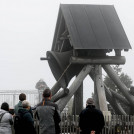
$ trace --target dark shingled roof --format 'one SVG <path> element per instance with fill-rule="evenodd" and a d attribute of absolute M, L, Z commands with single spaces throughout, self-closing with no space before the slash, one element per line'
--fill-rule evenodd
<path fill-rule="evenodd" d="M 71 44 L 73 47 L 73 49 L 131 49 L 131 47 L 124 30 L 117 14 L 113 5 L 95 5 L 75 4 L 61 4 L 60 7 L 57 22 L 54 38 L 53 42 L 52 51 L 57 41 L 61 33 L 60 33 L 65 25 L 66 25 L 67 28 L 70 36 L 70 40 Z M 65 24 L 63 24 L 63 20 L 64 22 Z"/>

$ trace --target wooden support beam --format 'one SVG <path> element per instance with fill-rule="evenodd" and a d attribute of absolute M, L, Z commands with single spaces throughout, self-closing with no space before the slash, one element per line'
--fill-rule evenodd
<path fill-rule="evenodd" d="M 62 86 L 62 88 L 66 88 L 66 86 L 64 76 L 66 73 L 71 64 L 69 64 L 61 75 L 60 77 L 53 87 L 51 88 L 52 96 L 56 94 Z"/>
<path fill-rule="evenodd" d="M 83 108 L 83 83 L 82 83 L 75 93 L 74 96 L 73 110 L 73 115 L 79 115 Z"/>
<path fill-rule="evenodd" d="M 130 91 L 130 95 L 131 93 L 134 97 L 134 86 L 131 86 L 130 89 L 129 93 Z"/>
<path fill-rule="evenodd" d="M 96 108 L 100 109 L 99 103 L 98 92 L 97 94 L 97 89 L 95 85 L 95 82 L 94 84 L 94 99 Z M 95 76 L 94 79 L 95 81 Z M 94 72 L 94 74 L 95 74 L 95 73 Z"/>
<path fill-rule="evenodd" d="M 92 67 L 91 65 L 88 65 L 84 66 L 84 67 L 80 72 L 72 84 L 69 88 L 69 94 L 66 96 L 60 99 L 57 104 L 58 104 L 60 112 L 61 111 L 65 108 L 65 107 L 68 102 L 77 90 L 80 86 L 85 78 L 89 73 L 91 71 Z"/>
<path fill-rule="evenodd" d="M 63 90 L 58 92 L 58 93 L 51 97 L 53 98 L 51 100 L 55 102 L 67 95 L 68 95 L 69 91 L 70 90 L 66 88 L 64 89 Z"/>
<path fill-rule="evenodd" d="M 95 65 L 95 74 L 94 83 L 94 87 L 97 93 L 98 97 L 99 109 L 102 111 L 108 111 L 108 107 L 107 106 L 105 92 L 103 83 L 102 78 L 102 69 L 101 65 Z"/>
<path fill-rule="evenodd" d="M 106 94 L 107 101 L 110 103 L 114 110 L 116 114 L 121 115 L 127 115 L 127 114 L 122 107 L 118 102 L 111 92 L 108 90 L 109 89 L 104 86 Z"/>
<path fill-rule="evenodd" d="M 128 89 L 125 85 L 123 82 L 122 84 L 122 82 L 118 76 L 115 72 L 110 65 L 103 65 L 104 70 L 106 71 L 108 75 L 113 81 L 118 88 L 129 102 L 131 105 L 132 107 L 134 104 L 134 99 L 133 95 L 130 94 Z"/>
<path fill-rule="evenodd" d="M 61 87 L 60 83 L 59 82 L 58 80 L 52 88 L 51 87 L 52 96 L 53 96 L 58 92 Z"/>
<path fill-rule="evenodd" d="M 111 92 L 109 90 L 105 85 L 104 83 L 105 94 L 106 92 L 106 98 L 107 100 L 111 105 L 114 109 L 117 114 L 122 115 L 126 115 L 126 113 L 123 108 L 119 105 L 115 98 L 116 97 L 113 97 Z M 89 74 L 92 80 L 94 81 L 94 73 L 95 75 L 93 68 Z"/>
<path fill-rule="evenodd" d="M 121 95 L 117 93 L 111 89 L 109 89 L 112 94 L 117 100 L 121 102 L 127 106 L 130 106 L 130 103 Z"/>
<path fill-rule="evenodd" d="M 52 88 L 51 87 L 52 96 L 56 94 L 62 86 L 63 89 L 64 88 L 66 88 L 67 87 L 64 76 L 66 73 L 71 64 L 69 64 L 66 68 L 61 75 L 58 80 Z"/>
<path fill-rule="evenodd" d="M 73 64 L 115 64 L 113 65 L 118 64 L 125 64 L 126 60 L 124 56 L 109 56 L 103 57 L 89 58 L 83 57 L 85 58 L 79 57 L 73 57 L 73 55 L 70 59 L 70 63 Z"/>

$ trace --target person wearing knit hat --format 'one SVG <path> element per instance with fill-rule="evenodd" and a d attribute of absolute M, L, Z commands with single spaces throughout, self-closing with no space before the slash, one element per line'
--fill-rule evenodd
<path fill-rule="evenodd" d="M 95 105 L 93 99 L 92 98 L 88 98 L 86 102 L 86 105 Z"/>
<path fill-rule="evenodd" d="M 95 108 L 94 100 L 92 98 L 88 98 L 86 102 L 86 108 L 82 110 L 82 111 L 79 116 L 79 125 L 81 132 L 81 134 L 100 134 L 103 128 L 105 123 L 104 122 L 104 117 L 101 111 Z"/>

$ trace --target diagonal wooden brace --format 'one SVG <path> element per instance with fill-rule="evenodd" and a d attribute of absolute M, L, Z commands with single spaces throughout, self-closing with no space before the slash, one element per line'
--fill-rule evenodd
<path fill-rule="evenodd" d="M 63 98 L 60 99 L 57 104 L 58 104 L 60 112 L 61 111 L 62 113 L 62 111 L 65 107 L 68 102 L 77 90 L 80 86 L 85 78 L 89 73 L 91 71 L 92 67 L 91 65 L 85 65 L 76 78 L 72 84 L 69 88 L 69 94 Z"/>

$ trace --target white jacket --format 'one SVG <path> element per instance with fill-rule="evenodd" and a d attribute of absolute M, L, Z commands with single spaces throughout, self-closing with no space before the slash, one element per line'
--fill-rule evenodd
<path fill-rule="evenodd" d="M 2 118 L 0 122 L 0 134 L 12 134 L 11 123 L 12 121 L 13 123 L 13 118 L 11 114 L 6 111 L 2 109 L 0 109 L 0 115 L 3 113 L 5 113 Z"/>

